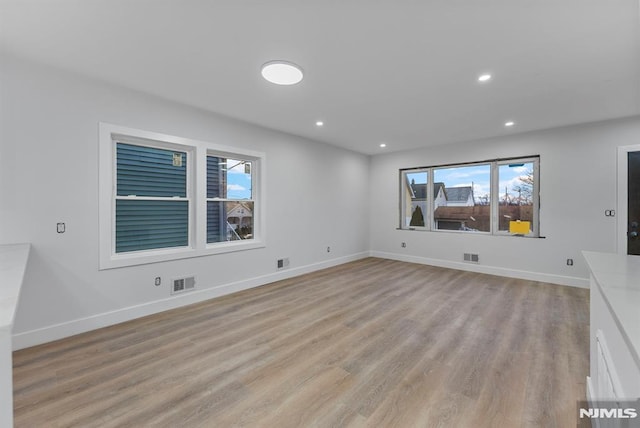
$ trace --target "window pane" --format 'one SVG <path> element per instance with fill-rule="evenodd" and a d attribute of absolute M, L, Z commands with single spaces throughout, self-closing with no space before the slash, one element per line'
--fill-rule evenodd
<path fill-rule="evenodd" d="M 533 190 L 534 178 L 533 176 L 534 166 L 532 162 L 527 163 L 507 164 L 498 166 L 499 184 L 499 226 L 498 230 L 503 231 L 510 231 L 515 234 L 528 234 L 533 232 L 533 217 L 534 199 Z"/>
<path fill-rule="evenodd" d="M 188 245 L 188 201 L 123 199 L 125 200 L 116 200 L 116 253 L 173 247 L 182 247 Z"/>
<path fill-rule="evenodd" d="M 253 237 L 253 223 L 254 203 L 247 201 L 207 201 L 207 243 L 252 239 Z"/>
<path fill-rule="evenodd" d="M 244 200 L 252 199 L 252 162 L 243 160 L 229 159 L 212 156 L 207 156 L 207 198 L 214 198 Z"/>
<path fill-rule="evenodd" d="M 406 180 L 407 196 L 405 211 L 405 227 L 423 227 L 426 225 L 427 205 L 427 195 L 428 174 L 425 170 L 418 172 L 407 172 L 405 175 Z"/>
<path fill-rule="evenodd" d="M 186 197 L 186 176 L 187 161 L 185 152 L 119 143 L 117 143 L 117 196 L 127 196 L 131 195 L 157 197 Z"/>
<path fill-rule="evenodd" d="M 245 200 L 252 199 L 252 169 L 253 165 L 250 161 L 227 159 L 227 198 L 230 199 Z"/>
<path fill-rule="evenodd" d="M 207 156 L 207 198 L 226 198 L 227 193 L 226 190 L 226 169 L 227 161 L 226 159 L 212 156 Z"/>
<path fill-rule="evenodd" d="M 434 169 L 434 216 L 433 223 L 435 229 L 444 230 L 476 231 L 489 232 L 490 230 L 491 170 L 490 165 L 477 165 Z"/>

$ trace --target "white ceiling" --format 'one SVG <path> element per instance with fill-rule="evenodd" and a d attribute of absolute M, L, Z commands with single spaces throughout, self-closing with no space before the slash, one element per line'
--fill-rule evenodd
<path fill-rule="evenodd" d="M 640 18 L 638 0 L 325 0 L 321 1 L 283 0 L 0 0 L 1 50 L 39 62 L 80 73 L 257 124 L 369 154 L 467 140 L 640 114 Z M 298 85 L 283 87 L 267 83 L 260 75 L 260 65 L 276 58 L 298 63 L 305 71 L 305 79 Z M 490 83 L 478 84 L 477 75 L 489 71 L 495 76 Z M 517 126 L 507 129 L 502 125 L 511 118 Z M 324 120 L 325 126 L 317 129 L 315 120 Z M 387 149 L 379 149 L 380 142 L 388 143 Z"/>

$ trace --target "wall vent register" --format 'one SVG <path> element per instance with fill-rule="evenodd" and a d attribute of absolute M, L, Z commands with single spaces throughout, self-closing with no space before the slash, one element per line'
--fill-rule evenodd
<path fill-rule="evenodd" d="M 194 290 L 196 282 L 194 276 L 188 276 L 190 277 L 177 278 L 173 279 L 172 284 L 171 294 L 176 294 Z"/>
<path fill-rule="evenodd" d="M 464 261 L 468 262 L 479 263 L 479 254 L 468 253 L 464 253 Z"/>

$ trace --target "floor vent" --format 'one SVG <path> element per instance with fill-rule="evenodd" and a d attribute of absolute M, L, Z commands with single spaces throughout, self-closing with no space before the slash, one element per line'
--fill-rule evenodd
<path fill-rule="evenodd" d="M 171 294 L 175 294 L 190 291 L 195 289 L 195 285 L 196 281 L 194 276 L 188 276 L 190 277 L 177 278 L 173 279 L 172 284 Z"/>
<path fill-rule="evenodd" d="M 468 262 L 479 263 L 479 256 L 478 254 L 468 253 L 464 253 L 464 261 Z"/>

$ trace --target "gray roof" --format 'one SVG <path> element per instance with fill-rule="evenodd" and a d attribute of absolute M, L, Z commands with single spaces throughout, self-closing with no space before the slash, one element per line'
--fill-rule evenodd
<path fill-rule="evenodd" d="M 436 198 L 440 189 L 441 189 L 446 192 L 444 183 L 440 182 L 436 182 L 435 184 L 434 182 L 434 194 L 433 192 L 434 198 Z"/>
<path fill-rule="evenodd" d="M 425 183 L 419 184 L 412 182 L 410 185 L 413 195 L 412 200 L 427 200 L 427 188 Z M 440 188 L 444 188 L 444 183 L 440 182 L 436 182 L 434 185 L 434 197 L 436 197 Z"/>
<path fill-rule="evenodd" d="M 447 201 L 456 202 L 466 202 L 473 193 L 471 185 L 464 187 L 452 187 L 445 189 Z"/>

